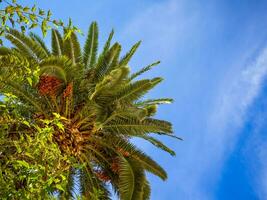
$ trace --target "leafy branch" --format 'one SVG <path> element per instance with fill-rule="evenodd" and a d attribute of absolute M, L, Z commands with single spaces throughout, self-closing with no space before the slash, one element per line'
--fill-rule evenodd
<path fill-rule="evenodd" d="M 3 36 L 5 32 L 11 28 L 19 27 L 24 34 L 28 30 L 34 29 L 35 28 L 40 27 L 42 32 L 43 36 L 46 36 L 48 30 L 54 27 L 56 28 L 61 27 L 67 31 L 66 37 L 70 36 L 74 32 L 81 32 L 77 27 L 73 25 L 71 20 L 66 24 L 61 20 L 53 19 L 51 10 L 46 11 L 38 7 L 34 4 L 33 6 L 24 6 L 18 3 L 17 4 L 17 0 L 0 0 L 0 24 L 1 22 L 0 31 L 0 36 Z M 2 44 L 2 40 L 0 38 L 0 44 Z"/>

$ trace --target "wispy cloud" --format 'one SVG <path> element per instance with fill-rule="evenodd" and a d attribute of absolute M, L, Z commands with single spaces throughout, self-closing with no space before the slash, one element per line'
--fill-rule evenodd
<path fill-rule="evenodd" d="M 216 183 L 219 178 L 224 163 L 240 135 L 240 130 L 245 122 L 247 110 L 259 93 L 263 82 L 267 72 L 267 49 L 264 49 L 256 58 L 253 62 L 249 64 L 238 72 L 225 80 L 222 88 L 218 90 L 217 99 L 207 120 L 206 129 L 207 130 L 201 131 L 201 139 L 197 139 L 195 142 L 191 142 L 187 148 L 186 156 L 179 165 L 180 170 L 172 173 L 176 175 L 177 181 L 175 181 L 177 187 L 180 191 L 178 195 L 182 199 L 213 199 L 213 195 Z M 262 175 L 266 177 L 267 175 L 267 166 Z M 266 188 L 267 185 L 266 180 L 261 187 Z M 267 153 L 260 152 L 266 155 Z"/>
<path fill-rule="evenodd" d="M 240 129 L 243 125 L 246 118 L 246 113 L 249 107 L 258 95 L 267 73 L 267 49 L 265 47 L 255 60 L 237 74 L 233 74 L 231 80 L 226 80 L 223 88 L 219 92 L 217 101 L 207 123 L 207 132 L 203 137 L 202 148 L 199 153 L 205 156 L 199 161 L 201 164 L 196 175 L 195 173 L 196 188 L 192 188 L 192 193 L 202 187 L 203 183 L 211 181 L 205 185 L 209 188 L 217 179 L 225 160 L 229 154 L 239 136 Z M 265 175 L 267 176 L 267 171 Z"/>
<path fill-rule="evenodd" d="M 189 136 L 183 145 L 183 149 L 179 149 L 178 155 L 175 164 L 170 165 L 166 164 L 170 177 L 166 184 L 170 192 L 166 191 L 162 192 L 162 185 L 153 184 L 153 200 L 170 199 L 204 199 L 213 199 L 213 189 L 212 185 L 218 180 L 224 162 L 234 145 L 239 135 L 239 131 L 245 120 L 248 107 L 252 104 L 259 92 L 263 81 L 267 73 L 267 49 L 264 49 L 256 58 L 252 63 L 247 64 L 244 58 L 239 58 L 238 66 L 234 73 L 224 78 L 224 83 L 221 88 L 217 87 L 217 97 L 214 104 L 210 105 L 208 118 L 202 121 L 207 121 L 204 129 Z M 188 45 L 191 46 L 190 34 L 194 33 L 194 40 L 198 35 L 198 31 L 204 20 L 208 25 L 210 19 L 205 15 L 204 19 L 198 8 L 193 12 L 188 12 L 188 4 L 183 1 L 170 0 L 158 2 L 140 13 L 127 23 L 120 35 L 125 43 L 133 42 L 141 38 L 145 41 L 142 49 L 137 53 L 143 64 L 157 58 L 164 58 L 165 61 L 175 56 L 179 48 L 185 50 Z M 204 27 L 201 33 L 206 32 Z M 207 73 L 207 78 L 212 74 Z M 242 68 L 241 66 L 247 66 Z"/>

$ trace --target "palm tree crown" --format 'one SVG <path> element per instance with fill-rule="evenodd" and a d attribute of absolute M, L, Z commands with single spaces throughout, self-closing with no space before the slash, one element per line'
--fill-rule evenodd
<path fill-rule="evenodd" d="M 172 127 L 169 122 L 153 118 L 159 104 L 171 103 L 172 99 L 167 98 L 143 100 L 144 95 L 163 80 L 159 77 L 151 79 L 135 79 L 158 64 L 158 61 L 143 68 L 138 72 L 131 74 L 128 64 L 140 44 L 138 41 L 125 56 L 120 57 L 121 47 L 119 43 L 110 44 L 114 33 L 111 32 L 100 54 L 98 54 L 98 28 L 97 23 L 93 22 L 90 27 L 84 47 L 82 50 L 77 38 L 74 33 L 66 37 L 56 30 L 52 30 L 51 34 L 52 40 L 51 50 L 47 47 L 41 38 L 32 33 L 27 36 L 15 30 L 10 30 L 5 37 L 13 44 L 12 48 L 0 47 L 0 93 L 10 93 L 16 96 L 22 104 L 27 106 L 27 111 L 21 111 L 23 116 L 33 123 L 39 123 L 46 119 L 52 119 L 56 113 L 60 116 L 64 129 L 55 128 L 53 139 L 60 149 L 61 153 L 73 158 L 73 164 L 68 167 L 69 175 L 69 182 L 64 192 L 59 193 L 61 197 L 69 199 L 74 193 L 74 177 L 79 176 L 80 192 L 85 199 L 93 199 L 92 195 L 95 189 L 102 192 L 99 199 L 109 199 L 111 195 L 106 184 L 111 183 L 113 189 L 122 200 L 145 200 L 150 198 L 150 188 L 145 172 L 151 172 L 165 181 L 167 175 L 163 168 L 131 142 L 131 138 L 136 137 L 141 138 L 172 155 L 176 155 L 173 151 L 152 135 L 163 135 L 178 138 L 172 134 Z M 83 164 L 82 168 L 75 168 L 76 164 Z"/>

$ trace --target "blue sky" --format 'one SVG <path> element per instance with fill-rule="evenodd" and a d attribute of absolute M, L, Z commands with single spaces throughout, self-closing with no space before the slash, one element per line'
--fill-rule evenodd
<path fill-rule="evenodd" d="M 266 101 L 267 93 L 267 1 L 261 0 L 208 0 L 204 1 L 194 0 L 100 0 L 96 1 L 88 0 L 78 0 L 74 1 L 66 0 L 51 1 L 39 0 L 38 5 L 46 9 L 51 9 L 55 17 L 66 20 L 71 17 L 76 25 L 86 33 L 90 22 L 95 20 L 99 23 L 101 43 L 106 39 L 112 27 L 116 33 L 115 39 L 122 43 L 125 51 L 138 40 L 143 40 L 142 45 L 131 63 L 132 70 L 135 71 L 158 59 L 163 63 L 145 76 L 163 76 L 166 80 L 147 97 L 171 97 L 175 99 L 175 104 L 162 106 L 157 117 L 172 121 L 176 134 L 184 138 L 183 143 L 166 138 L 162 139 L 177 152 L 177 156 L 173 158 L 163 152 L 158 151 L 148 144 L 138 140 L 136 142 L 162 164 L 169 173 L 169 178 L 165 183 L 155 177 L 148 175 L 152 185 L 152 200 L 215 200 L 219 199 L 226 200 L 267 199 L 267 138 L 266 127 L 267 105 Z M 24 2 L 32 5 L 32 1 L 28 0 Z"/>

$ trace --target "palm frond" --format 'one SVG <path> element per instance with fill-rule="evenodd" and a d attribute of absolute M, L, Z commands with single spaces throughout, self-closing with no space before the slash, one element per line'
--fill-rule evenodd
<path fill-rule="evenodd" d="M 130 83 L 124 87 L 114 95 L 114 100 L 119 101 L 131 101 L 129 102 L 136 100 L 140 98 L 164 79 L 160 78 L 155 78 L 151 80 L 143 80 L 137 81 L 133 83 Z"/>
<path fill-rule="evenodd" d="M 107 124 L 103 125 L 103 129 L 107 130 L 107 131 L 119 134 L 135 136 L 142 135 L 149 133 L 157 133 L 164 134 L 168 135 L 168 134 L 172 133 L 172 129 L 171 124 L 167 122 L 162 120 L 150 119 L 149 118 L 142 120 L 143 121 L 134 118 L 130 118 L 126 119 L 124 118 L 116 117 L 116 118 L 108 122 Z"/>
<path fill-rule="evenodd" d="M 77 37 L 75 33 L 72 33 L 70 37 L 65 40 L 64 39 L 63 46 L 64 44 L 63 52 L 67 57 L 71 59 L 74 65 L 80 61 L 81 56 L 81 52 L 80 45 L 78 41 Z"/>
<path fill-rule="evenodd" d="M 41 37 L 36 34 L 32 32 L 30 32 L 29 36 L 34 40 L 39 43 L 39 45 L 43 48 L 47 55 L 49 55 L 52 53 L 50 51 L 45 44 L 45 43 Z"/>
<path fill-rule="evenodd" d="M 13 51 L 9 48 L 2 46 L 0 48 L 0 54 L 1 56 L 11 54 L 12 52 Z"/>
<path fill-rule="evenodd" d="M 76 175 L 76 170 L 73 168 L 72 167 L 69 171 L 68 177 L 68 181 L 65 192 L 60 193 L 60 200 L 61 198 L 64 199 L 75 199 L 76 194 L 75 187 L 77 187 L 77 183 L 75 181 L 77 174 Z"/>
<path fill-rule="evenodd" d="M 91 68 L 95 64 L 97 55 L 98 43 L 98 27 L 96 22 L 93 22 L 90 27 L 88 33 L 88 34 L 84 48 L 83 53 L 83 61 L 85 65 L 86 68 Z"/>
<path fill-rule="evenodd" d="M 73 70 L 72 65 L 72 61 L 65 57 L 59 57 L 51 56 L 40 63 L 40 74 L 47 74 L 55 76 L 66 82 L 70 82 L 71 80 L 70 81 L 71 77 L 75 74 L 72 74 Z"/>
<path fill-rule="evenodd" d="M 147 171 L 159 177 L 163 180 L 166 180 L 167 176 L 167 174 L 165 170 L 157 163 L 151 158 L 143 152 L 140 150 L 136 148 L 136 146 L 129 142 L 119 137 L 114 136 L 110 134 L 106 136 L 111 138 L 109 138 L 110 141 L 112 137 L 112 139 L 113 145 L 117 147 L 115 148 L 120 148 L 129 153 L 131 159 L 133 159 L 137 162 L 138 162 L 140 166 Z"/>
<path fill-rule="evenodd" d="M 127 54 L 120 60 L 119 65 L 122 66 L 126 66 L 129 62 L 132 57 L 140 45 L 141 43 L 141 41 L 138 42 L 134 45 L 133 46 Z"/>
<path fill-rule="evenodd" d="M 130 163 L 125 158 L 121 158 L 120 161 L 119 166 L 120 164 L 119 175 L 119 185 L 120 199 L 131 200 L 134 192 L 135 181 L 135 177 L 134 172 Z"/>
<path fill-rule="evenodd" d="M 27 47 L 26 47 L 24 43 L 12 35 L 10 34 L 8 34 L 5 36 L 7 40 L 8 40 L 15 46 L 18 51 L 22 52 L 22 54 L 26 57 L 30 57 L 28 58 L 34 57 L 33 52 Z"/>
<path fill-rule="evenodd" d="M 119 55 L 121 50 L 121 46 L 117 43 L 115 43 L 106 54 L 102 57 L 100 57 L 94 69 L 94 81 L 97 82 L 103 78 L 106 74 L 114 69 L 118 62 Z"/>
<path fill-rule="evenodd" d="M 161 61 L 158 61 L 156 62 L 151 64 L 143 68 L 137 72 L 131 75 L 129 79 L 129 81 L 130 81 L 141 75 L 146 72 L 150 70 L 151 69 L 153 69 L 151 68 L 161 63 L 159 62 Z"/>
<path fill-rule="evenodd" d="M 95 176 L 92 168 L 86 170 L 86 169 L 83 168 L 79 170 L 80 172 L 80 194 L 81 194 L 83 198 L 87 199 L 98 200 L 110 200 L 110 193 L 107 188 L 106 185 L 102 182 Z"/>
<path fill-rule="evenodd" d="M 149 200 L 150 199 L 151 189 L 148 181 L 146 180 L 145 179 L 143 190 L 143 196 L 142 200 Z"/>
<path fill-rule="evenodd" d="M 160 141 L 159 140 L 152 137 L 151 136 L 143 135 L 144 136 L 139 136 L 139 137 L 144 139 L 148 141 L 155 146 L 163 150 L 164 151 L 168 152 L 170 155 L 174 156 L 176 155 L 174 151 L 168 147 Z"/>
<path fill-rule="evenodd" d="M 109 50 L 111 42 L 112 39 L 114 34 L 114 30 L 112 29 L 111 33 L 110 33 L 108 38 L 105 44 L 102 52 L 100 56 L 101 58 L 101 55 L 105 55 L 108 50 Z"/>
<path fill-rule="evenodd" d="M 47 56 L 48 56 L 47 52 L 46 52 L 40 44 L 41 43 L 37 42 L 29 37 L 26 36 L 18 31 L 14 29 L 10 29 L 6 35 L 6 38 L 16 46 L 21 52 L 23 54 L 37 60 L 37 61 L 41 60 Z"/>
<path fill-rule="evenodd" d="M 52 49 L 52 54 L 56 56 L 59 56 L 63 55 L 63 40 L 61 35 L 58 30 L 54 29 L 53 28 L 51 33 L 52 37 L 51 43 Z"/>
<path fill-rule="evenodd" d="M 135 179 L 134 192 L 132 198 L 132 200 L 143 200 L 143 190 L 146 178 L 145 177 L 145 173 L 143 169 L 141 168 L 140 167 L 139 163 L 135 161 L 132 159 L 130 159 L 130 161 L 132 168 L 134 172 Z"/>
<path fill-rule="evenodd" d="M 139 106 L 152 105 L 167 104 L 169 104 L 173 102 L 173 99 L 169 98 L 162 98 L 158 99 L 151 99 L 143 101 L 136 102 L 135 105 Z"/>
<path fill-rule="evenodd" d="M 98 97 L 99 96 L 104 95 L 108 93 L 113 93 L 122 83 L 125 80 L 129 73 L 129 68 L 127 67 L 120 67 L 120 68 L 113 70 L 109 75 L 105 76 L 103 80 L 97 84 L 96 83 L 94 94 L 93 92 L 89 99 L 94 99 Z M 99 104 L 99 101 L 98 102 Z"/>

